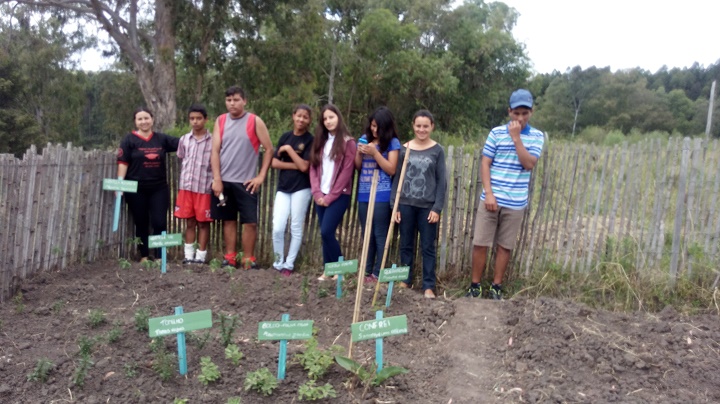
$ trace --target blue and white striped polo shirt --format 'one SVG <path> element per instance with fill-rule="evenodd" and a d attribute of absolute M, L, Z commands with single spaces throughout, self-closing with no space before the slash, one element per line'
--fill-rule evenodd
<path fill-rule="evenodd" d="M 514 143 L 510 135 L 507 124 L 492 129 L 484 146 L 483 155 L 493 160 L 490 168 L 491 188 L 499 206 L 517 210 L 523 209 L 528 203 L 528 188 L 531 171 L 524 169 L 519 160 Z M 526 124 L 521 133 L 521 141 L 531 156 L 539 158 L 544 144 L 544 133 Z M 484 188 L 480 199 L 485 200 L 485 193 Z"/>

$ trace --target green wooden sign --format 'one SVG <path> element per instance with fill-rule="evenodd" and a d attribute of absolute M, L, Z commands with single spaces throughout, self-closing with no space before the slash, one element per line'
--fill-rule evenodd
<path fill-rule="evenodd" d="M 404 267 L 386 268 L 382 269 L 379 275 L 379 282 L 404 281 L 408 278 L 410 269 L 409 265 Z"/>
<path fill-rule="evenodd" d="M 139 182 L 130 180 L 110 179 L 103 179 L 102 189 L 108 191 L 113 191 L 126 192 L 137 193 L 138 183 Z"/>
<path fill-rule="evenodd" d="M 201 310 L 203 311 L 192 312 L 176 315 L 163 317 L 151 318 L 148 321 L 150 337 L 157 337 L 200 329 L 212 327 L 212 317 L 211 310 Z"/>
<path fill-rule="evenodd" d="M 293 321 L 276 321 L 260 322 L 258 325 L 258 340 L 301 340 L 310 339 L 312 336 L 313 320 L 297 320 Z"/>
<path fill-rule="evenodd" d="M 181 233 L 176 233 L 172 234 L 158 235 L 148 237 L 149 248 L 160 248 L 165 247 L 178 246 L 183 245 L 183 239 Z"/>
<path fill-rule="evenodd" d="M 405 314 L 400 316 L 397 316 L 373 320 L 355 323 L 351 324 L 352 341 L 355 342 L 371 339 L 382 338 L 396 335 L 407 334 L 407 318 Z"/>
<path fill-rule="evenodd" d="M 325 264 L 324 269 L 324 275 L 329 276 L 340 275 L 348 273 L 353 273 L 357 272 L 358 268 L 358 259 L 343 261 Z"/>

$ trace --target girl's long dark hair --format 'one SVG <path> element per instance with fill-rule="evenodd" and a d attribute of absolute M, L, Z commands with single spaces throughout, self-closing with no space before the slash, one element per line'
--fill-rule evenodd
<path fill-rule="evenodd" d="M 345 152 L 346 137 L 351 136 L 346 127 L 342 116 L 337 107 L 331 104 L 326 104 L 321 110 L 315 132 L 315 136 L 312 148 L 311 159 L 310 161 L 313 166 L 318 166 L 322 164 L 323 155 L 323 151 L 325 144 L 329 138 L 329 132 L 324 124 L 324 113 L 329 110 L 335 113 L 339 119 L 335 133 L 335 139 L 330 154 L 330 158 L 337 161 L 342 158 Z"/>
<path fill-rule="evenodd" d="M 372 143 L 375 139 L 371 129 L 372 121 L 375 121 L 377 125 L 377 135 L 379 148 L 381 153 L 387 151 L 393 138 L 398 138 L 397 129 L 393 115 L 387 107 L 379 107 L 368 117 L 368 121 L 365 129 L 365 133 L 368 143 Z"/>

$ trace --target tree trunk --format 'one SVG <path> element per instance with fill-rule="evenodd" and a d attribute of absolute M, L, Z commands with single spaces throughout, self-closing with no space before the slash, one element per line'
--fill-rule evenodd
<path fill-rule="evenodd" d="M 150 95 L 143 92 L 146 102 L 150 102 L 155 114 L 155 128 L 161 130 L 174 127 L 176 119 L 176 79 L 174 54 L 175 50 L 175 38 L 172 5 L 170 0 L 156 0 L 155 5 L 155 21 L 156 29 L 153 46 L 154 60 L 154 68 L 152 72 L 152 86 L 153 90 Z"/>

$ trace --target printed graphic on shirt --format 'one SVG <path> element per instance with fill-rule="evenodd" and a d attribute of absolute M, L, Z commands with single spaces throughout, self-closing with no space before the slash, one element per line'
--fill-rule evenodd
<path fill-rule="evenodd" d="M 425 194 L 426 188 L 426 173 L 433 164 L 432 159 L 428 156 L 410 153 L 405 180 L 403 184 L 403 194 L 409 198 L 422 199 Z"/>

